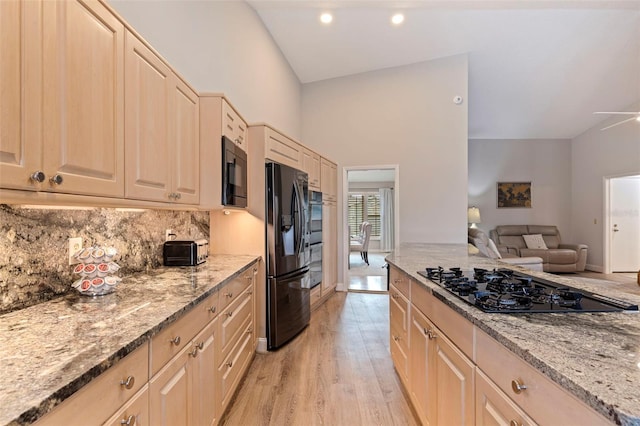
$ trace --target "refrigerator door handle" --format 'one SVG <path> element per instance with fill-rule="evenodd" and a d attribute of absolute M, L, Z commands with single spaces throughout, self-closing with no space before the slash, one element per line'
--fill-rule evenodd
<path fill-rule="evenodd" d="M 294 191 L 295 205 L 293 218 L 295 225 L 294 231 L 296 238 L 296 246 L 297 244 L 296 254 L 300 254 L 302 250 L 302 230 L 303 222 L 301 217 L 302 213 L 302 208 L 299 188 L 298 187 L 298 182 L 296 181 L 293 185 Z"/>

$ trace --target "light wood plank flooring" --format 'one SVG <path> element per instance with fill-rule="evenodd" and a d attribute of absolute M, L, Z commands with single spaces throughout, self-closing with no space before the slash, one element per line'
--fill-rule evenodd
<path fill-rule="evenodd" d="M 305 331 L 286 346 L 275 352 L 257 355 L 239 391 L 222 421 L 222 425 L 329 425 L 333 426 L 384 425 L 414 425 L 418 424 L 403 392 L 389 353 L 388 294 L 340 293 L 334 295 L 312 314 L 311 322 Z"/>

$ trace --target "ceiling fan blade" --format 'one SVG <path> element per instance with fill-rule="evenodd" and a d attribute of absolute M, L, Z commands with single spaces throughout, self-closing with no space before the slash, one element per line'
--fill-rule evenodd
<path fill-rule="evenodd" d="M 619 125 L 630 121 L 636 120 L 636 117 L 632 117 L 621 121 L 605 127 L 599 130 L 601 130 L 602 131 Z"/>
<path fill-rule="evenodd" d="M 592 114 L 599 114 L 618 115 L 640 115 L 640 112 L 604 112 L 598 111 L 600 112 L 595 112 Z"/>

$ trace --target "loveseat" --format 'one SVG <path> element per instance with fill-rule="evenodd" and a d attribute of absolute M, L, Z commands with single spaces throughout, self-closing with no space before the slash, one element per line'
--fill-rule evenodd
<path fill-rule="evenodd" d="M 490 238 L 496 245 L 498 250 L 503 257 L 517 256 L 522 257 L 529 257 L 533 256 L 543 258 L 543 271 L 548 272 L 579 272 L 585 270 L 588 246 L 581 244 L 568 244 L 562 243 L 559 230 L 556 226 L 536 225 L 501 225 L 490 231 Z"/>

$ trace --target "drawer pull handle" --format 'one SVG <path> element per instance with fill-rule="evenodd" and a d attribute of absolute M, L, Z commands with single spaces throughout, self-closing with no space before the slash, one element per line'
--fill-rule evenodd
<path fill-rule="evenodd" d="M 196 344 L 196 346 L 199 350 L 203 350 L 204 346 L 204 342 L 200 342 Z"/>
<path fill-rule="evenodd" d="M 232 292 L 229 292 L 224 294 L 226 297 L 232 298 L 233 297 L 233 293 Z"/>
<path fill-rule="evenodd" d="M 233 362 L 231 361 L 227 362 L 226 364 L 230 369 L 233 365 Z"/>
<path fill-rule="evenodd" d="M 254 291 L 251 290 L 247 291 L 248 296 L 249 295 L 252 295 L 254 293 L 252 292 Z"/>
<path fill-rule="evenodd" d="M 523 426 L 522 423 L 519 422 L 515 420 L 510 420 L 510 421 L 509 425 L 512 426 Z"/>
<path fill-rule="evenodd" d="M 519 379 L 515 379 L 511 382 L 513 393 L 519 394 L 523 391 L 527 389 L 527 386 Z"/>
<path fill-rule="evenodd" d="M 189 355 L 195 358 L 195 356 L 196 358 L 198 353 L 198 349 L 197 344 L 191 352 L 189 352 Z"/>
<path fill-rule="evenodd" d="M 393 336 L 394 341 L 398 342 L 400 341 L 400 337 L 398 336 Z"/>
<path fill-rule="evenodd" d="M 177 336 L 172 339 L 169 341 L 173 344 L 177 346 L 180 344 L 181 340 L 180 336 Z"/>
<path fill-rule="evenodd" d="M 211 313 L 215 313 L 217 308 L 215 307 L 217 306 L 211 306 L 209 309 L 209 310 Z"/>
<path fill-rule="evenodd" d="M 233 313 L 233 311 L 231 311 L 227 313 L 228 318 L 229 317 L 232 317 Z"/>
<path fill-rule="evenodd" d="M 251 327 L 250 326 L 247 330 L 247 334 L 251 334 L 253 332 L 253 328 Z"/>
<path fill-rule="evenodd" d="M 432 340 L 433 339 L 437 338 L 437 335 L 433 330 L 429 329 L 425 329 L 425 335 L 427 335 L 428 339 Z"/>
<path fill-rule="evenodd" d="M 125 387 L 126 389 L 130 389 L 134 386 L 135 380 L 136 379 L 132 376 L 128 376 L 125 380 L 121 380 L 120 385 Z"/>
<path fill-rule="evenodd" d="M 136 422 L 136 417 L 133 415 L 129 415 L 126 419 L 122 419 L 120 422 L 121 425 L 131 426 L 135 426 Z"/>
<path fill-rule="evenodd" d="M 61 185 L 63 182 L 63 178 L 60 174 L 56 174 L 50 178 L 50 183 L 53 185 Z"/>
<path fill-rule="evenodd" d="M 401 282 L 402 280 L 398 278 L 396 278 L 395 280 L 394 278 L 394 283 L 396 284 Z"/>

